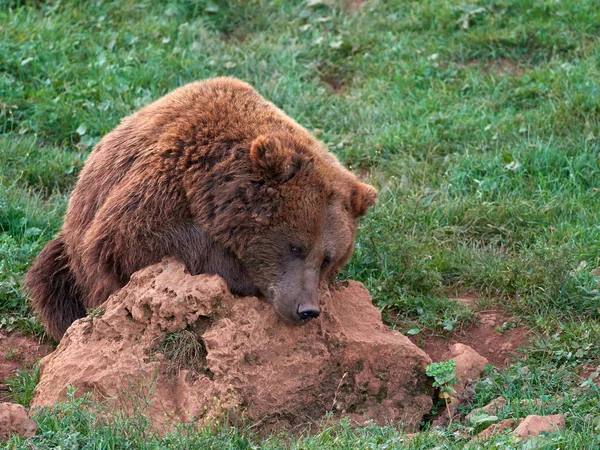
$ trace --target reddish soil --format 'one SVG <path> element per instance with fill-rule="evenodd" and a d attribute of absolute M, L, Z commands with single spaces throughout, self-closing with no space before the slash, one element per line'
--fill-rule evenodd
<path fill-rule="evenodd" d="M 6 380 L 15 376 L 17 370 L 31 365 L 39 359 L 53 351 L 53 347 L 47 343 L 40 343 L 37 338 L 24 336 L 17 332 L 8 333 L 0 332 L 0 401 L 6 401 L 8 396 L 8 389 L 5 383 Z"/>
<path fill-rule="evenodd" d="M 592 381 L 598 386 L 600 386 L 600 376 L 599 374 L 600 370 L 600 366 L 596 366 L 591 364 L 583 364 L 580 369 L 579 376 L 583 379 L 581 380 L 586 380 L 592 377 Z"/>
<path fill-rule="evenodd" d="M 497 367 L 507 366 L 515 357 L 519 347 L 527 345 L 529 341 L 529 331 L 520 325 L 501 332 L 500 328 L 503 324 L 514 322 L 513 319 L 499 311 L 488 310 L 476 312 L 477 320 L 475 324 L 445 336 L 437 334 L 419 334 L 408 338 L 421 348 L 435 361 L 444 360 L 449 352 L 450 347 L 457 343 L 468 345 L 481 355 L 488 359 L 491 364 Z M 466 301 L 462 303 L 467 305 Z"/>

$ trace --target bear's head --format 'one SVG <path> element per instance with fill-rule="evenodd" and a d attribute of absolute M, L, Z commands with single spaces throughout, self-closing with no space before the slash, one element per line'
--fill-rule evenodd
<path fill-rule="evenodd" d="M 243 249 L 238 251 L 238 256 L 258 289 L 273 305 L 280 316 L 294 323 L 303 323 L 320 315 L 318 289 L 335 278 L 340 269 L 349 259 L 353 251 L 358 218 L 366 214 L 367 209 L 375 203 L 377 195 L 376 189 L 360 181 L 340 164 L 335 157 L 321 148 L 309 150 L 304 142 L 299 142 L 289 135 L 258 136 L 251 144 L 249 156 L 254 182 L 260 184 L 263 200 L 255 203 L 256 207 L 251 218 L 259 225 L 256 234 L 249 239 Z"/>

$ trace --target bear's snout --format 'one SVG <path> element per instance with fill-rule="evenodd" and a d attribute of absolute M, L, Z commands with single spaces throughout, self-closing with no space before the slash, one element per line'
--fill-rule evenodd
<path fill-rule="evenodd" d="M 314 306 L 299 304 L 297 308 L 297 313 L 301 322 L 302 323 L 306 323 L 312 319 L 317 318 L 320 314 L 320 309 Z"/>

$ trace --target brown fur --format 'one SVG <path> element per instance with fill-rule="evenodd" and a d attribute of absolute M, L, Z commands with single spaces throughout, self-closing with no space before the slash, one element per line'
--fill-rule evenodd
<path fill-rule="evenodd" d="M 352 253 L 357 219 L 376 201 L 376 190 L 360 181 L 348 171 L 303 128 L 262 97 L 248 84 L 232 78 L 218 78 L 190 84 L 176 90 L 127 118 L 100 141 L 88 159 L 70 199 L 63 227 L 57 238 L 49 243 L 27 275 L 26 286 L 49 334 L 58 341 L 72 321 L 85 315 L 85 308 L 98 306 L 111 294 L 126 284 L 132 273 L 167 256 L 174 256 L 182 260 L 192 274 L 215 273 L 224 277 L 234 294 L 263 294 L 283 317 L 296 322 L 298 308 L 304 304 L 318 307 L 317 287 L 320 283 L 336 274 Z M 302 255 L 291 254 L 291 246 L 302 249 Z"/>

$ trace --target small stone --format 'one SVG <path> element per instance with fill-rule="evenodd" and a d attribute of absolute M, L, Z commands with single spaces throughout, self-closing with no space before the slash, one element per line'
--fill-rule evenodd
<path fill-rule="evenodd" d="M 506 430 L 511 429 L 516 425 L 516 419 L 506 419 L 494 424 L 490 425 L 490 426 L 476 435 L 472 440 L 486 440 L 490 438 L 494 434 L 501 433 Z"/>
<path fill-rule="evenodd" d="M 466 420 L 469 421 L 473 417 L 482 414 L 493 415 L 497 415 L 507 404 L 506 400 L 502 397 L 498 397 L 490 402 L 486 406 L 472 410 L 466 417 Z"/>
<path fill-rule="evenodd" d="M 502 352 L 507 353 L 513 350 L 514 347 L 512 343 L 510 342 L 506 342 L 501 345 L 501 348 Z"/>
<path fill-rule="evenodd" d="M 402 442 L 407 443 L 408 443 L 412 442 L 415 438 L 419 436 L 420 433 L 418 432 L 414 432 L 416 433 L 406 433 L 403 439 L 402 438 Z"/>
<path fill-rule="evenodd" d="M 468 346 L 463 344 L 457 343 L 450 348 L 450 355 L 448 359 L 453 359 L 456 363 L 456 374 L 457 382 L 454 387 L 457 392 L 457 396 L 461 394 L 468 381 L 478 379 L 488 363 L 487 359 L 476 352 L 475 350 Z"/>
<path fill-rule="evenodd" d="M 9 439 L 12 434 L 16 434 L 23 438 L 28 438 L 34 436 L 37 430 L 37 424 L 30 420 L 27 414 L 27 410 L 21 405 L 10 403 L 0 403 L 0 441 L 5 441 Z"/>
<path fill-rule="evenodd" d="M 564 428 L 565 424 L 565 420 L 564 415 L 560 414 L 545 416 L 533 415 L 527 416 L 511 434 L 518 436 L 520 441 L 540 435 L 543 432 L 555 432 Z"/>

